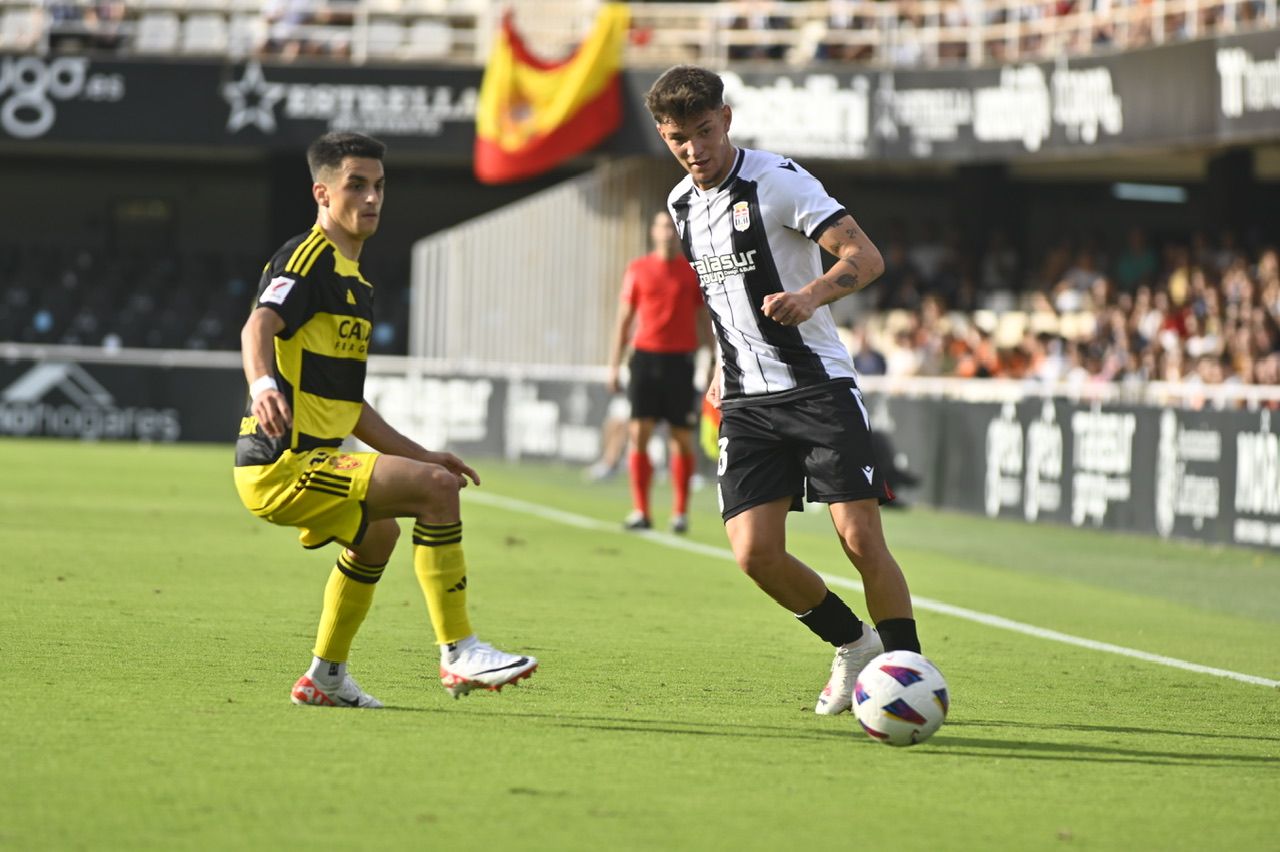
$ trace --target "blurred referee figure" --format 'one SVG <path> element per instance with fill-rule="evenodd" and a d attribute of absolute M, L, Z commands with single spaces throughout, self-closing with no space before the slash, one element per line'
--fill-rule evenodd
<path fill-rule="evenodd" d="M 476 472 L 451 453 L 428 451 L 390 426 L 362 397 L 373 312 L 374 289 L 357 264 L 365 241 L 378 229 L 384 196 L 383 143 L 356 133 L 330 133 L 315 140 L 306 152 L 318 214 L 312 229 L 285 242 L 264 268 L 255 305 L 241 333 L 243 364 L 250 392 L 236 447 L 234 478 L 241 500 L 253 514 L 274 524 L 299 528 L 302 547 L 315 549 L 336 541 L 343 546 L 326 584 L 312 664 L 294 685 L 291 698 L 296 704 L 372 708 L 384 705 L 359 687 L 346 668 L 351 644 L 372 603 L 374 591 L 400 535 L 398 517 L 413 517 L 413 563 L 440 649 L 441 684 L 456 698 L 476 688 L 494 690 L 533 673 L 537 659 L 505 653 L 477 640 L 467 617 L 467 566 L 463 555 L 459 492 L 470 481 L 480 484 Z M 377 452 L 344 452 L 340 445 L 352 434 Z"/>
<path fill-rule="evenodd" d="M 697 274 L 717 335 L 719 368 L 707 399 L 722 410 L 718 466 L 718 495 L 728 537 L 739 567 L 768 595 L 836 649 L 830 677 L 815 706 L 818 714 L 836 714 L 851 709 L 854 682 L 863 665 L 884 650 L 920 650 L 908 586 L 884 539 L 878 505 L 893 498 L 872 448 L 870 428 L 854 369 L 826 305 L 871 283 L 885 268 L 880 253 L 843 206 L 828 195 L 819 181 L 790 159 L 764 151 L 736 148 L 728 138 L 733 113 L 723 100 L 723 82 L 714 72 L 689 65 L 668 69 L 647 92 L 646 105 L 664 142 L 688 174 L 667 197 L 683 250 Z M 800 510 L 806 489 L 809 501 L 826 503 L 844 551 L 863 579 L 867 610 L 876 627 L 863 623 L 814 571 L 785 550 L 787 511 Z M 819 248 L 837 259 L 824 274 Z"/>
<path fill-rule="evenodd" d="M 609 362 L 608 389 L 612 395 L 619 391 L 619 368 L 629 340 L 633 350 L 629 365 L 628 399 L 630 404 L 628 457 L 633 510 L 624 522 L 625 529 L 636 530 L 652 528 L 649 500 L 653 468 L 647 449 L 658 420 L 668 422 L 669 450 L 673 503 L 670 525 L 673 532 L 684 533 L 688 530 L 687 509 L 690 481 L 696 465 L 693 432 L 697 418 L 693 379 L 700 334 L 709 343 L 711 335 L 696 274 L 681 253 L 673 222 L 666 210 L 654 214 L 650 229 L 653 251 L 630 262 L 625 273 Z"/>

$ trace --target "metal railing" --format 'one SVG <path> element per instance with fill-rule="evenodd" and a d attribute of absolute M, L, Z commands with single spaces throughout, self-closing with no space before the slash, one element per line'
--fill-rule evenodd
<path fill-rule="evenodd" d="M 1026 399 L 1060 398 L 1075 402 L 1140 405 L 1182 409 L 1249 410 L 1280 407 L 1280 386 L 1228 384 L 1203 385 L 1190 382 L 1082 383 L 976 378 L 920 377 L 861 377 L 860 384 L 866 392 L 901 397 L 957 399 L 972 402 L 1016 402 Z M 370 377 L 425 376 L 556 380 L 604 383 L 607 374 L 606 367 L 564 363 L 537 363 L 526 361 L 460 362 L 430 358 L 379 355 L 369 358 Z M 0 358 L 7 361 L 30 360 L 168 368 L 240 369 L 240 355 L 236 352 L 194 352 L 183 350 L 130 349 L 0 342 Z"/>
<path fill-rule="evenodd" d="M 682 61 L 720 68 L 742 61 L 802 65 L 821 63 L 906 67 L 979 65 L 1134 49 L 1151 44 L 1277 27 L 1277 0 L 851 0 L 728 0 L 724 2 L 631 2 L 632 28 L 625 59 L 627 66 L 658 68 Z M 300 59 L 348 62 L 414 62 L 483 65 L 505 6 L 483 0 L 371 0 L 318 2 L 311 21 L 281 21 L 259 0 L 126 0 L 120 20 L 105 22 L 75 15 L 76 2 L 59 4 L 72 12 L 53 18 L 47 10 L 60 5 L 39 0 L 0 0 L 0 50 L 48 52 L 57 40 L 83 38 L 83 49 L 94 49 L 93 34 L 107 26 L 118 36 L 107 49 L 119 54 L 270 55 L 294 56 L 281 42 L 296 43 Z M 550 60 L 568 54 L 588 32 L 600 0 L 522 0 L 512 5 L 517 25 L 532 49 Z"/>

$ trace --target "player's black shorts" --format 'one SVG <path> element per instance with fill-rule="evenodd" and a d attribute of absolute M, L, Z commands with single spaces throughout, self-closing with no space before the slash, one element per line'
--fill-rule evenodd
<path fill-rule="evenodd" d="M 876 497 L 882 503 L 894 499 L 873 453 L 868 416 L 857 388 L 842 386 L 824 394 L 782 403 L 745 406 L 723 410 L 719 436 L 718 491 L 720 510 L 725 521 L 750 508 L 788 496 L 793 497 L 792 510 L 800 510 L 805 492 L 810 502 L 835 503 Z"/>
<path fill-rule="evenodd" d="M 631 418 L 663 420 L 676 427 L 692 428 L 697 424 L 696 393 L 693 386 L 694 353 L 659 353 L 636 350 L 631 358 L 628 396 L 631 406 Z"/>

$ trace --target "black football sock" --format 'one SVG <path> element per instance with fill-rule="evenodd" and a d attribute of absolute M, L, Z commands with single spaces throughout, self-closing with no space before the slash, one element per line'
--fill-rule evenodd
<path fill-rule="evenodd" d="M 863 635 L 863 624 L 839 596 L 829 590 L 823 600 L 811 610 L 796 616 L 802 623 L 823 640 L 837 647 L 856 641 Z"/>
<path fill-rule="evenodd" d="M 876 624 L 876 629 L 880 636 L 885 651 L 903 650 L 920 653 L 920 645 L 917 635 L 916 620 L 908 618 L 894 618 L 881 621 Z"/>

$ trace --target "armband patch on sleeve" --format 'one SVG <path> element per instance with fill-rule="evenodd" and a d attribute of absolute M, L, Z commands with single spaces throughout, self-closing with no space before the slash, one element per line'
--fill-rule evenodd
<path fill-rule="evenodd" d="M 283 304 L 290 291 L 296 283 L 296 279 L 286 276 L 280 276 L 272 279 L 259 299 L 259 303 Z"/>

